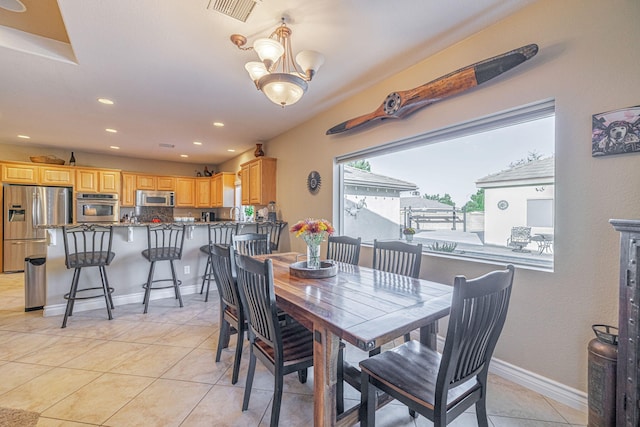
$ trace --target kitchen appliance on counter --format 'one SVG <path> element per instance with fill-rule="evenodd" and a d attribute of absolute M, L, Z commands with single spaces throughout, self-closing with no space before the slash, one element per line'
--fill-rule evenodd
<path fill-rule="evenodd" d="M 118 223 L 120 210 L 119 207 L 119 197 L 117 193 L 79 193 L 76 197 L 76 223 Z"/>
<path fill-rule="evenodd" d="M 216 221 L 215 214 L 215 212 L 202 212 L 201 214 L 201 218 L 202 222 L 212 222 Z"/>
<path fill-rule="evenodd" d="M 3 189 L 4 195 L 4 215 L 3 272 L 15 272 L 24 271 L 25 258 L 37 254 L 42 254 L 47 252 L 46 230 L 37 228 L 37 226 L 55 226 L 68 224 L 72 222 L 71 188 L 11 185 L 5 185 Z"/>
<path fill-rule="evenodd" d="M 171 191 L 158 191 L 140 190 L 136 190 L 136 207 L 175 207 L 175 192 Z"/>

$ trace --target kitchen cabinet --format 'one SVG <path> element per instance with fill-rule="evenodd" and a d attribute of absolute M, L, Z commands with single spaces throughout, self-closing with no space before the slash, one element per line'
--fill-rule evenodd
<path fill-rule="evenodd" d="M 242 205 L 266 205 L 271 201 L 276 199 L 276 158 L 260 157 L 241 165 L 241 176 L 242 188 L 241 192 Z"/>
<path fill-rule="evenodd" d="M 6 183 L 25 184 L 38 184 L 39 172 L 39 168 L 37 165 L 25 164 L 8 164 L 2 164 L 2 182 Z"/>
<path fill-rule="evenodd" d="M 176 179 L 175 177 L 167 176 L 157 176 L 156 179 L 156 190 L 163 191 L 175 191 L 176 187 Z"/>
<path fill-rule="evenodd" d="M 73 186 L 75 181 L 75 170 L 70 168 L 50 166 L 39 166 L 39 183 L 43 185 L 52 186 Z"/>
<path fill-rule="evenodd" d="M 136 189 L 139 190 L 156 190 L 156 178 L 155 176 L 143 175 L 138 175 L 136 179 Z"/>
<path fill-rule="evenodd" d="M 231 207 L 235 206 L 234 202 L 235 196 L 235 174 L 226 172 L 222 172 L 212 176 L 211 187 L 211 207 Z"/>
<path fill-rule="evenodd" d="M 196 203 L 195 178 L 177 177 L 176 180 L 176 196 L 175 207 L 195 207 Z"/>
<path fill-rule="evenodd" d="M 120 171 L 113 170 L 93 169 L 86 169 L 76 169 L 76 181 L 74 189 L 77 192 L 108 193 L 120 193 Z"/>
<path fill-rule="evenodd" d="M 212 178 L 208 177 L 195 178 L 196 190 L 196 202 L 195 207 L 204 207 L 206 208 L 211 207 L 211 184 Z"/>
<path fill-rule="evenodd" d="M 121 207 L 134 207 L 135 204 L 137 177 L 135 174 L 126 173 L 122 173 L 122 187 L 120 199 L 120 203 Z"/>

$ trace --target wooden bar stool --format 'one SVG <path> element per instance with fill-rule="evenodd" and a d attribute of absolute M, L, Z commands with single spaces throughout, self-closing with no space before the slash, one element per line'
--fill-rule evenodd
<path fill-rule="evenodd" d="M 178 299 L 180 307 L 184 307 L 179 287 L 183 283 L 177 277 L 173 261 L 181 259 L 185 235 L 185 225 L 169 224 L 147 225 L 148 243 L 148 248 L 142 252 L 142 255 L 151 263 L 147 281 L 143 286 L 145 293 L 143 302 L 145 306 L 144 313 L 147 313 L 150 297 L 150 293 L 152 289 L 164 289 L 173 287 L 176 299 Z M 154 280 L 155 263 L 159 261 L 169 261 L 171 270 L 171 278 Z M 171 284 L 166 286 L 153 286 L 153 284 L 160 282 L 171 282 Z"/>
<path fill-rule="evenodd" d="M 76 300 L 104 297 L 109 320 L 113 319 L 111 311 L 114 307 L 111 294 L 115 289 L 109 286 L 105 265 L 109 265 L 116 255 L 111 251 L 113 231 L 112 227 L 90 224 L 84 224 L 75 226 L 63 226 L 63 232 L 65 255 L 65 261 L 67 269 L 74 269 L 73 277 L 69 293 L 63 295 L 67 302 L 62 328 L 66 327 L 68 317 L 72 315 L 74 304 Z M 81 268 L 97 267 L 99 271 L 102 285 L 78 289 Z M 78 295 L 78 292 L 94 291 L 87 294 Z M 97 289 L 103 292 L 96 293 Z"/>

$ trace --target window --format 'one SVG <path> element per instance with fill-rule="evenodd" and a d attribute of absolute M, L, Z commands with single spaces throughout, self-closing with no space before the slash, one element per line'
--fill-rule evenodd
<path fill-rule="evenodd" d="M 487 117 L 343 156 L 336 159 L 339 181 L 335 222 L 340 233 L 361 238 L 364 243 L 372 243 L 374 239 L 383 240 L 411 239 L 415 243 L 422 243 L 424 252 L 436 255 L 514 264 L 549 270 L 553 270 L 554 201 L 555 181 L 555 110 L 553 101 L 545 101 Z M 523 248 L 510 246 L 509 241 L 513 227 L 530 227 L 532 240 Z M 416 234 L 404 234 L 406 228 L 414 229 Z"/>

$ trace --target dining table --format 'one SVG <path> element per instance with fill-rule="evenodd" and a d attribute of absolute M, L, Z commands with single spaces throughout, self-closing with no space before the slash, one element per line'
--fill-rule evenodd
<path fill-rule="evenodd" d="M 306 275 L 292 274 L 290 267 L 295 264 L 300 254 L 291 252 L 257 256 L 258 259 L 272 259 L 275 293 L 278 306 L 314 333 L 314 426 L 345 426 L 357 424 L 359 417 L 357 405 L 338 415 L 336 408 L 336 390 L 340 341 L 347 342 L 365 351 L 371 351 L 412 331 L 419 330 L 420 341 L 434 349 L 437 343 L 438 320 L 449 314 L 453 290 L 451 285 L 389 273 L 362 266 L 336 262 L 337 272 L 331 277 L 310 277 Z"/>

